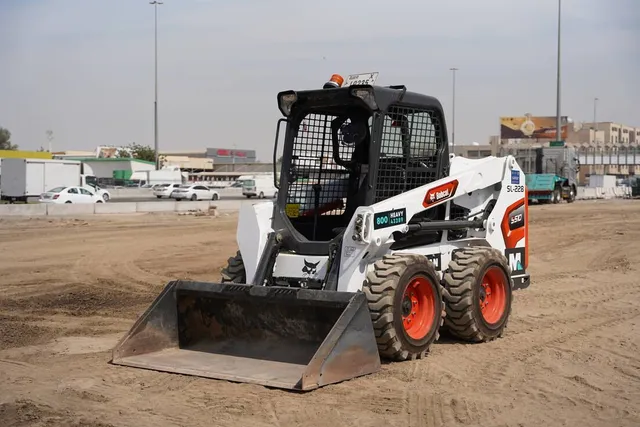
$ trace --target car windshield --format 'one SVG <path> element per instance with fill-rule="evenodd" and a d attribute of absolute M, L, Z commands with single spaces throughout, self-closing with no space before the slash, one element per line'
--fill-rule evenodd
<path fill-rule="evenodd" d="M 243 185 L 246 187 L 250 187 L 255 185 L 255 180 L 249 179 L 248 180 L 244 180 Z"/>
<path fill-rule="evenodd" d="M 48 193 L 59 193 L 63 191 L 67 187 L 56 187 L 54 188 L 49 190 Z"/>
<path fill-rule="evenodd" d="M 179 188 L 187 189 L 193 187 L 190 185 L 183 185 L 179 186 Z"/>

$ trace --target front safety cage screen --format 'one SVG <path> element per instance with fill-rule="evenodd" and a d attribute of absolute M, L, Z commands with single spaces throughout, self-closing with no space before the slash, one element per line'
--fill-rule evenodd
<path fill-rule="evenodd" d="M 374 203 L 378 202 L 439 179 L 442 172 L 438 170 L 439 164 L 439 152 L 443 147 L 442 127 L 438 115 L 433 111 L 396 106 L 392 106 L 384 118 L 381 140 L 380 157 L 378 167 Z"/>
<path fill-rule="evenodd" d="M 306 115 L 300 124 L 293 142 L 285 209 L 288 218 L 312 217 L 317 208 L 318 215 L 331 216 L 342 215 L 346 206 L 349 190 L 350 170 L 335 162 L 332 138 L 332 121 L 338 118 L 333 115 L 312 113 Z M 338 132 L 338 160 L 344 162 L 350 161 L 354 152 L 354 144 L 345 144 L 343 132 Z M 350 119 L 346 119 L 345 124 L 350 123 Z"/>

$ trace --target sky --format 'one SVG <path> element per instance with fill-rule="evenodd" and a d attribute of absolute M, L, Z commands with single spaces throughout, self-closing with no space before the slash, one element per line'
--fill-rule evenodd
<path fill-rule="evenodd" d="M 450 132 L 452 119 L 452 67 L 457 67 L 455 104 L 456 144 L 487 143 L 490 135 L 499 134 L 499 116 L 556 114 L 557 0 L 447 0 L 349 0 L 299 1 L 285 0 L 166 0 L 158 9 L 159 150 L 201 150 L 207 147 L 233 147 L 257 150 L 259 160 L 268 161 L 272 156 L 276 123 L 280 117 L 275 96 L 282 90 L 320 88 L 333 73 L 346 74 L 379 71 L 378 85 L 403 84 L 410 90 L 435 96 L 443 103 Z M 52 150 L 92 150 L 99 145 L 124 145 L 134 142 L 153 147 L 154 55 L 154 7 L 146 0 L 0 0 L 0 126 L 10 129 L 13 142 L 23 149 L 48 148 L 47 130 L 53 130 Z M 562 0 L 562 113 L 577 122 L 593 120 L 594 97 L 599 97 L 597 119 L 640 127 L 640 0 Z"/>

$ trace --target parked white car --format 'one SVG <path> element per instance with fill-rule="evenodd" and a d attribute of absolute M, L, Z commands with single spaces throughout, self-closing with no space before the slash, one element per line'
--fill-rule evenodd
<path fill-rule="evenodd" d="M 105 202 L 108 202 L 110 199 L 110 194 L 107 190 L 96 185 L 91 184 L 87 184 L 84 188 L 94 193 L 99 197 Z"/>
<path fill-rule="evenodd" d="M 157 186 L 155 186 L 153 190 L 153 194 L 159 199 L 163 198 L 170 198 L 173 191 L 181 186 L 181 184 L 173 183 L 175 184 L 161 184 Z"/>
<path fill-rule="evenodd" d="M 68 187 L 56 187 L 40 195 L 39 202 L 60 204 L 67 203 L 104 203 L 104 199 L 95 193 L 84 187 L 74 186 L 70 186 Z"/>
<path fill-rule="evenodd" d="M 200 200 L 218 200 L 220 197 L 218 192 L 203 185 L 181 185 L 172 191 L 170 197 L 174 199 L 179 200 L 188 199 L 193 201 Z"/>

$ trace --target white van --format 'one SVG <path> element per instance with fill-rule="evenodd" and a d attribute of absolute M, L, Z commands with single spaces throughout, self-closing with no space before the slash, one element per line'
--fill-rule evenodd
<path fill-rule="evenodd" d="M 269 175 L 255 175 L 249 179 L 243 179 L 242 194 L 248 198 L 255 196 L 259 198 L 273 198 L 277 197 L 277 189 L 274 184 L 274 180 L 273 173 Z"/>

